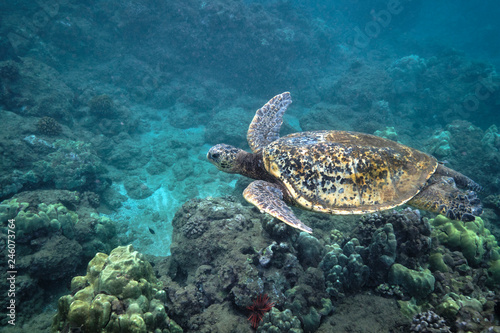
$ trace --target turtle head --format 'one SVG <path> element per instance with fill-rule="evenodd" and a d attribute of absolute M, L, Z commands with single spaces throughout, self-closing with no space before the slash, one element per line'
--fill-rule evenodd
<path fill-rule="evenodd" d="M 217 144 L 211 148 L 207 154 L 207 159 L 218 168 L 218 169 L 227 173 L 239 173 L 239 167 L 237 161 L 237 154 L 243 150 L 226 144 Z"/>

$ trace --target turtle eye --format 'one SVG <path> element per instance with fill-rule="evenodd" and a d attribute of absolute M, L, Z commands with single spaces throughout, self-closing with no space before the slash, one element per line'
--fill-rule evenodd
<path fill-rule="evenodd" d="M 221 156 L 220 155 L 219 153 L 214 153 L 210 156 L 212 156 L 212 158 L 217 159 Z"/>

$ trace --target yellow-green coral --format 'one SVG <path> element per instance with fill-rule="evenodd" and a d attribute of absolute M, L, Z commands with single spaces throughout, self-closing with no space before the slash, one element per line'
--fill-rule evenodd
<path fill-rule="evenodd" d="M 439 214 L 435 219 L 430 220 L 431 225 L 434 227 L 433 234 L 441 243 L 453 250 L 460 250 L 471 265 L 478 265 L 485 261 L 494 261 L 499 259 L 500 249 L 494 236 L 484 226 L 484 222 L 481 218 L 477 217 L 473 221 L 465 222 L 457 220 L 451 220 Z"/>
<path fill-rule="evenodd" d="M 159 328 L 163 332 L 182 332 L 181 328 L 174 322 L 168 318 L 162 301 L 165 297 L 165 293 L 153 273 L 151 265 L 143 259 L 141 254 L 136 251 L 130 245 L 116 248 L 108 255 L 99 252 L 89 263 L 86 276 L 78 276 L 72 279 L 71 288 L 77 292 L 73 296 L 69 295 L 61 297 L 59 301 L 58 313 L 54 319 L 52 330 L 59 333 L 66 327 L 81 327 L 82 331 L 97 332 L 152 332 Z"/>
<path fill-rule="evenodd" d="M 29 203 L 18 203 L 16 198 L 9 201 L 5 201 L 0 204 L 0 220 L 3 224 L 9 219 L 15 219 L 16 234 L 19 238 L 44 228 L 55 231 L 61 229 L 65 235 L 72 233 L 73 227 L 78 221 L 78 215 L 74 212 L 70 211 L 63 205 L 59 203 L 48 205 L 44 203 L 39 204 L 37 213 L 27 210 Z"/>

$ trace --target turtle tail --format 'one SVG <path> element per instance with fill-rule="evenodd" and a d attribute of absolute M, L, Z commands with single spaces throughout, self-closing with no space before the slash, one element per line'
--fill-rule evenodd
<path fill-rule="evenodd" d="M 447 217 L 454 220 L 471 221 L 477 216 L 481 215 L 482 211 L 482 206 L 480 200 L 475 192 L 471 190 L 461 190 L 457 188 L 454 178 L 441 176 L 439 180 L 423 188 L 424 189 L 407 203 L 418 208 L 445 215 Z"/>

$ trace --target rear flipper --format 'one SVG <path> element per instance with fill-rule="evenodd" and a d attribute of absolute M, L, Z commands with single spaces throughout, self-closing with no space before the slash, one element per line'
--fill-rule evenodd
<path fill-rule="evenodd" d="M 466 221 L 471 221 L 482 213 L 482 204 L 474 191 L 467 191 L 461 190 L 456 187 L 454 178 L 442 176 L 437 178 L 434 174 L 434 182 L 425 187 L 413 198 L 408 203 L 409 205 L 433 212 L 442 214 L 451 219 Z"/>
<path fill-rule="evenodd" d="M 244 190 L 243 195 L 246 200 L 256 206 L 261 212 L 265 212 L 287 224 L 293 227 L 312 234 L 312 229 L 300 221 L 294 214 L 292 210 L 285 202 L 283 198 L 283 192 L 279 186 L 262 180 L 258 180 L 253 182 Z"/>

